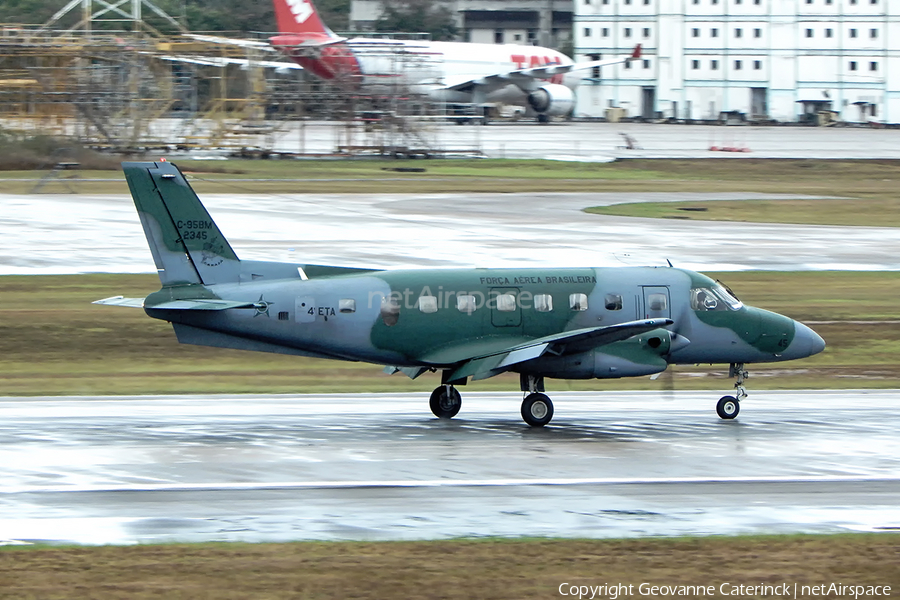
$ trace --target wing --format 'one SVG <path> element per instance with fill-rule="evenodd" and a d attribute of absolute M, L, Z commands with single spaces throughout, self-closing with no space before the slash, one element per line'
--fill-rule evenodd
<path fill-rule="evenodd" d="M 475 79 L 470 79 L 445 86 L 447 90 L 468 92 L 477 87 L 482 87 L 486 93 L 496 90 L 511 84 L 516 85 L 526 91 L 533 89 L 539 81 L 570 72 L 597 68 L 631 61 L 640 58 L 642 45 L 638 44 L 630 55 L 603 60 L 574 63 L 566 65 L 548 65 L 499 73 Z"/>
<path fill-rule="evenodd" d="M 471 376 L 475 379 L 484 379 L 502 373 L 514 365 L 537 358 L 547 353 L 562 355 L 579 353 L 601 346 L 624 340 L 636 335 L 664 327 L 675 323 L 672 319 L 658 318 L 627 322 L 609 326 L 586 328 L 560 333 L 501 348 L 497 348 L 484 352 L 472 351 L 472 346 L 466 345 L 450 350 L 444 350 L 432 356 L 423 357 L 423 362 L 453 364 L 454 368 L 446 381 L 457 381 Z M 398 369 L 414 379 L 413 370 L 417 376 L 426 369 Z M 396 372 L 386 368 L 386 372 Z"/>

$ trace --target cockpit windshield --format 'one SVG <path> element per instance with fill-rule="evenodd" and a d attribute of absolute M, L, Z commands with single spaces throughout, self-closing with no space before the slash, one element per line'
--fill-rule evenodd
<path fill-rule="evenodd" d="M 735 297 L 733 293 L 724 286 L 718 283 L 708 287 L 693 288 L 691 291 L 691 308 L 696 311 L 714 311 L 737 310 L 743 307 L 742 302 Z"/>

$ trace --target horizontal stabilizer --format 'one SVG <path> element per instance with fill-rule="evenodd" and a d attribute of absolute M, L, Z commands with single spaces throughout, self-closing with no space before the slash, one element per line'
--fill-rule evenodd
<path fill-rule="evenodd" d="M 144 298 L 126 298 L 120 295 L 91 302 L 94 304 L 121 306 L 139 308 L 143 307 Z"/>
<path fill-rule="evenodd" d="M 257 304 L 253 302 L 233 301 L 214 299 L 185 299 L 180 300 L 174 300 L 147 307 L 153 309 L 178 310 L 215 310 L 256 308 Z"/>

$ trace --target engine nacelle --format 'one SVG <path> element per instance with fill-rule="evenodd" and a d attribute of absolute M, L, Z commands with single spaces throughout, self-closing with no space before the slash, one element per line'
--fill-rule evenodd
<path fill-rule="evenodd" d="M 549 116 L 563 116 L 569 114 L 573 109 L 575 100 L 574 95 L 571 89 L 563 85 L 557 84 L 546 84 L 529 94 L 527 98 L 529 106 L 537 113 Z"/>
<path fill-rule="evenodd" d="M 663 357 L 680 344 L 673 342 L 673 334 L 662 328 L 582 353 L 563 356 L 545 356 L 527 363 L 527 372 L 552 378 L 567 379 L 617 378 L 650 375 L 664 371 L 669 364 Z"/>

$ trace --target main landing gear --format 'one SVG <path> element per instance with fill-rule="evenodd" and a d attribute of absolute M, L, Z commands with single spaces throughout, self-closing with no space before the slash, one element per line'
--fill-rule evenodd
<path fill-rule="evenodd" d="M 723 419 L 730 420 L 738 416 L 740 409 L 740 402 L 748 395 L 743 385 L 745 378 L 749 377 L 748 371 L 744 369 L 744 363 L 731 363 L 729 371 L 729 377 L 738 377 L 734 386 L 736 391 L 735 396 L 726 395 L 719 400 L 716 406 L 716 411 L 719 417 Z"/>
<path fill-rule="evenodd" d="M 521 406 L 521 414 L 524 421 L 532 427 L 542 427 L 548 424 L 552 419 L 554 412 L 552 401 L 544 392 L 544 382 L 543 377 L 523 374 L 520 377 L 520 388 L 526 393 Z M 450 419 L 457 415 L 461 407 L 461 395 L 451 383 L 444 383 L 433 391 L 430 397 L 430 408 L 434 415 L 442 419 Z"/>
<path fill-rule="evenodd" d="M 544 377 L 527 374 L 520 374 L 520 386 L 522 391 L 527 393 L 522 402 L 521 413 L 523 420 L 532 427 L 543 427 L 551 421 L 554 413 L 553 405 L 549 397 L 544 394 Z"/>
<path fill-rule="evenodd" d="M 430 399 L 430 407 L 435 416 L 442 419 L 450 419 L 457 415 L 461 407 L 461 396 L 454 386 L 448 384 L 444 384 L 435 389 L 432 393 Z"/>

